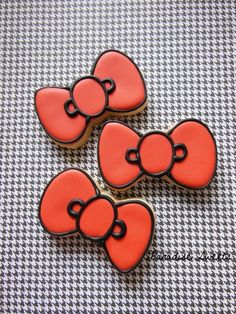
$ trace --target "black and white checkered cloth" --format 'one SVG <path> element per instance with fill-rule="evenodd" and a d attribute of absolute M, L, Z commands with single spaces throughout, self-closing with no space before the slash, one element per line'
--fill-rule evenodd
<path fill-rule="evenodd" d="M 0 0 L 0 84 L 1 152 L 0 265 L 0 314 L 65 313 L 235 313 L 235 271 L 234 267 L 235 249 L 235 144 L 235 88 L 234 63 L 235 1 L 133 1 L 129 0 L 111 1 L 55 1 L 46 0 L 8 1 Z M 86 145 L 77 150 L 61 148 L 50 140 L 41 127 L 34 109 L 34 90 L 49 85 L 68 86 L 76 79 L 89 73 L 94 60 L 102 51 L 113 48 L 125 52 L 138 64 L 147 84 L 148 96 L 148 108 L 138 115 L 119 119 L 142 132 L 153 129 L 165 129 L 185 118 L 199 118 L 208 125 L 215 135 L 218 147 L 218 164 L 217 175 L 210 187 L 202 191 L 192 191 L 172 186 L 162 180 L 147 178 L 125 193 L 115 193 L 116 198 L 135 197 L 143 198 L 154 208 L 156 216 L 156 231 L 152 247 L 139 268 L 127 275 L 120 274 L 114 269 L 98 246 L 78 237 L 58 239 L 48 235 L 44 232 L 37 218 L 39 200 L 45 186 L 52 177 L 65 168 L 74 166 L 83 168 L 107 191 L 112 194 L 104 185 L 99 172 L 96 157 L 96 147 L 101 125 L 96 126 Z M 200 254 L 204 251 L 208 254 L 223 252 L 231 254 L 231 261 L 177 261 L 159 260 L 151 255 L 154 250 L 164 254 L 185 253 Z"/>

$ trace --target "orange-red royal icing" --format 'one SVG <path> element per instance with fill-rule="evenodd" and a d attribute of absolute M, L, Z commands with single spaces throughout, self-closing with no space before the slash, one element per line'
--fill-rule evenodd
<path fill-rule="evenodd" d="M 100 135 L 98 146 L 98 159 L 99 165 L 103 178 L 108 185 L 114 188 L 120 189 L 129 187 L 139 178 L 144 174 L 159 177 L 165 175 L 178 184 L 182 186 L 194 189 L 200 189 L 209 185 L 213 178 L 216 170 L 217 158 L 217 153 L 215 141 L 213 136 L 209 129 L 200 121 L 192 119 L 182 121 L 170 131 L 165 133 L 159 131 L 155 131 L 142 135 L 124 124 L 116 121 L 110 121 L 105 124 Z"/>
<path fill-rule="evenodd" d="M 39 218 L 45 230 L 51 234 L 59 236 L 64 236 L 70 234 L 79 233 L 86 238 L 102 244 L 108 257 L 114 266 L 121 272 L 127 272 L 132 270 L 139 264 L 146 252 L 151 242 L 154 228 L 154 216 L 149 206 L 140 200 L 126 200 L 116 203 L 109 197 L 100 193 L 92 179 L 84 172 L 78 169 L 69 169 L 59 174 L 49 183 L 44 192 L 41 201 L 39 211 Z M 70 211 L 73 203 L 73 212 Z"/>
<path fill-rule="evenodd" d="M 96 119 L 100 119 L 113 112 L 117 115 L 126 113 L 129 114 L 136 113 L 139 109 L 141 110 L 146 101 L 146 89 L 144 81 L 138 68 L 131 59 L 122 53 L 117 51 L 107 51 L 100 55 L 93 67 L 91 75 L 82 77 L 76 81 L 71 88 L 47 87 L 39 89 L 35 94 L 35 106 L 40 122 L 47 133 L 56 141 L 65 145 L 75 144 L 86 135 L 88 135 L 87 129 L 96 123 Z"/>

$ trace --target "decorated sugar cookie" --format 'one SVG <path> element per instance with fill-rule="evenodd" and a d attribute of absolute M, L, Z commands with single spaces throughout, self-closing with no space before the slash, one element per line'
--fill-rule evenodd
<path fill-rule="evenodd" d="M 213 136 L 207 126 L 200 121 L 191 119 L 180 122 L 168 132 L 152 131 L 143 135 L 123 123 L 116 121 L 110 121 L 105 124 L 101 132 L 98 145 L 98 158 L 99 166 L 103 179 L 111 188 L 118 189 L 124 189 L 131 186 L 144 175 L 155 177 L 160 177 L 164 176 L 167 180 L 171 180 L 178 185 L 192 189 L 201 189 L 207 187 L 211 182 L 215 174 L 217 161 L 217 153 L 216 144 Z"/>
<path fill-rule="evenodd" d="M 35 94 L 35 107 L 40 121 L 44 129 L 53 140 L 62 145 L 74 148 L 81 146 L 86 141 L 92 130 L 92 126 L 110 115 L 128 115 L 135 114 L 144 109 L 146 102 L 146 87 L 141 73 L 138 68 L 132 60 L 124 54 L 118 51 L 110 50 L 102 53 L 96 61 L 91 71 L 91 75 L 82 77 L 75 81 L 70 88 L 64 87 L 45 87 L 38 90 Z"/>
<path fill-rule="evenodd" d="M 84 171 L 77 169 L 69 169 L 54 177 L 46 188 L 41 199 L 39 211 L 39 218 L 44 229 L 49 233 L 56 236 L 64 236 L 79 233 L 85 238 L 98 243 L 102 245 L 109 259 L 116 269 L 125 273 L 131 271 L 140 263 L 149 247 L 153 236 L 154 228 L 154 214 L 148 205 L 140 200 L 125 200 L 116 202 L 110 197 L 101 193 L 91 178 Z"/>

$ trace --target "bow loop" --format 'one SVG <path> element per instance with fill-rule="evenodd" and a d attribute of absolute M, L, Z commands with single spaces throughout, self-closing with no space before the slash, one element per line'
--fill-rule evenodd
<path fill-rule="evenodd" d="M 185 159 L 187 155 L 188 152 L 187 149 L 186 145 L 182 143 L 178 143 L 180 144 L 174 144 L 174 160 L 177 161 L 181 161 Z"/>
<path fill-rule="evenodd" d="M 101 81 L 105 88 L 108 94 L 110 94 L 114 91 L 116 86 L 114 80 L 110 78 L 106 78 Z"/>
<path fill-rule="evenodd" d="M 140 201 L 126 201 L 115 203 L 113 199 L 106 195 L 100 193 L 92 179 L 85 173 L 80 170 L 74 169 L 70 169 L 61 173 L 52 180 L 46 188 L 43 194 L 40 205 L 39 214 L 40 220 L 45 230 L 51 234 L 59 236 L 63 236 L 67 234 L 78 233 L 92 241 L 101 243 L 110 260 L 115 267 L 122 272 L 126 272 L 135 268 L 142 259 L 151 242 L 154 226 L 154 216 L 150 208 L 144 203 Z"/>
<path fill-rule="evenodd" d="M 195 120 L 185 120 L 180 123 L 174 128 L 168 132 L 155 131 L 149 132 L 143 135 L 120 122 L 112 121 L 105 124 L 100 135 L 98 146 L 98 161 L 102 176 L 106 183 L 112 188 L 121 189 L 129 187 L 144 174 L 155 177 L 167 176 L 179 185 L 195 189 L 199 189 L 208 186 L 213 178 L 215 173 L 217 157 L 216 146 L 214 138 L 211 132 L 202 122 Z"/>
<path fill-rule="evenodd" d="M 129 113 L 130 114 L 135 113 L 142 109 L 146 100 L 146 88 L 141 74 L 134 62 L 125 55 L 117 51 L 105 51 L 97 60 L 93 67 L 91 75 L 84 76 L 75 81 L 71 88 L 46 87 L 39 90 L 35 93 L 35 105 L 38 116 L 42 125 L 47 133 L 56 141 L 63 144 L 73 145 L 83 143 L 87 138 L 89 134 L 88 128 L 92 125 L 98 122 L 112 112 L 119 114 Z"/>

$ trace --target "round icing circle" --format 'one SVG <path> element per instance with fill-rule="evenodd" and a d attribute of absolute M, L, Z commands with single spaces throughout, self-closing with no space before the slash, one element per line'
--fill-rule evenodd
<path fill-rule="evenodd" d="M 114 208 L 111 202 L 106 198 L 101 196 L 101 197 L 95 199 L 89 202 L 85 207 L 81 214 L 77 223 L 79 227 L 80 232 L 87 237 L 95 239 L 99 239 L 105 237 L 105 235 L 109 233 L 113 227 L 113 223 L 115 218 L 115 213 Z"/>
<path fill-rule="evenodd" d="M 139 145 L 139 157 L 141 166 L 145 172 L 151 175 L 161 175 L 172 167 L 173 163 L 173 144 L 170 138 L 164 134 L 160 132 L 149 133 L 143 137 Z"/>
<path fill-rule="evenodd" d="M 72 89 L 72 98 L 74 102 L 79 109 L 81 113 L 85 115 L 94 117 L 100 115 L 104 111 L 107 104 L 108 97 L 105 89 L 100 80 L 93 76 L 84 77 L 75 83 Z"/>

